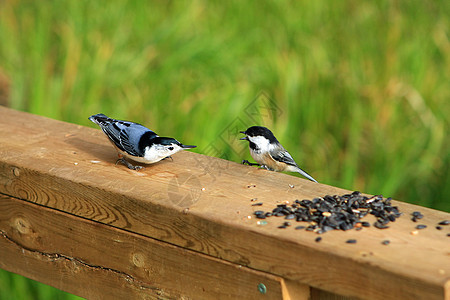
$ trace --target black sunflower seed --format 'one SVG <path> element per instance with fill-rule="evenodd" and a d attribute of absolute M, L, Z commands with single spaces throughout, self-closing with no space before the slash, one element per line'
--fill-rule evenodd
<path fill-rule="evenodd" d="M 366 227 L 370 227 L 370 223 L 365 221 L 360 223 L 363 225 L 361 226 Z"/>
<path fill-rule="evenodd" d="M 450 220 L 446 220 L 439 222 L 438 225 L 449 225 L 450 224 Z"/>
<path fill-rule="evenodd" d="M 381 223 L 379 223 L 378 221 L 376 222 L 372 225 L 375 225 L 373 226 L 379 229 L 386 229 L 390 227 L 385 225 Z"/>
<path fill-rule="evenodd" d="M 391 243 L 390 242 L 389 240 L 385 240 L 381 242 L 383 245 L 387 245 Z"/>
<path fill-rule="evenodd" d="M 350 239 L 346 241 L 346 243 L 353 244 L 357 243 L 357 240 L 355 239 Z"/>
<path fill-rule="evenodd" d="M 427 226 L 422 224 L 420 224 L 416 226 L 416 229 L 423 229 L 427 228 Z"/>

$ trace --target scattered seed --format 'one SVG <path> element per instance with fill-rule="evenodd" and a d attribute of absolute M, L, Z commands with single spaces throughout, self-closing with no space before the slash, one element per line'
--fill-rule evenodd
<path fill-rule="evenodd" d="M 332 214 L 329 212 L 324 212 L 321 214 L 325 217 L 330 217 Z"/>
<path fill-rule="evenodd" d="M 253 206 L 262 206 L 263 204 L 263 202 L 258 202 L 260 203 L 255 203 L 251 205 Z"/>
<path fill-rule="evenodd" d="M 376 197 L 375 199 L 376 196 L 374 196 L 366 200 L 366 203 L 370 203 L 376 200 Z"/>
<path fill-rule="evenodd" d="M 285 219 L 294 219 L 296 217 L 295 214 L 290 214 L 286 216 Z"/>
<path fill-rule="evenodd" d="M 309 225 L 306 229 L 306 231 L 312 231 L 317 228 L 315 228 L 315 227 L 310 225 L 310 227 Z"/>
<path fill-rule="evenodd" d="M 247 188 L 252 188 L 257 186 L 253 184 L 254 185 L 247 185 Z"/>
<path fill-rule="evenodd" d="M 439 222 L 438 225 L 449 225 L 450 224 L 450 220 L 446 220 Z"/>
<path fill-rule="evenodd" d="M 450 237 L 450 233 L 449 234 L 448 232 L 447 237 Z"/>
<path fill-rule="evenodd" d="M 366 227 L 370 227 L 370 223 L 365 221 L 360 223 L 363 225 L 361 226 Z"/>
<path fill-rule="evenodd" d="M 317 237 L 315 240 L 315 242 L 320 242 L 322 239 L 322 237 Z"/>
<path fill-rule="evenodd" d="M 415 222 L 418 220 L 423 218 L 424 217 L 423 214 L 419 213 L 421 212 L 415 211 L 412 214 L 412 221 Z"/>
<path fill-rule="evenodd" d="M 279 226 L 278 227 L 278 228 L 283 229 L 287 228 L 286 227 L 285 225 L 281 225 Z"/>
<path fill-rule="evenodd" d="M 253 198 L 249 201 L 253 202 L 257 200 L 259 198 Z"/>
<path fill-rule="evenodd" d="M 257 225 L 266 225 L 267 223 L 267 221 L 257 221 Z"/>
<path fill-rule="evenodd" d="M 442 230 L 442 227 L 440 226 L 436 226 L 437 231 L 438 230 Z"/>
<path fill-rule="evenodd" d="M 299 226 L 295 227 L 296 230 L 298 230 L 306 228 L 305 226 Z"/>
<path fill-rule="evenodd" d="M 411 235 L 418 235 L 419 232 L 416 230 L 415 231 L 411 231 Z"/>
<path fill-rule="evenodd" d="M 382 244 L 385 245 L 389 245 L 390 243 L 390 241 L 389 240 L 386 240 L 382 241 Z"/>
<path fill-rule="evenodd" d="M 259 214 L 255 216 L 257 217 L 255 218 L 262 219 L 266 219 L 266 215 L 264 214 Z"/>
<path fill-rule="evenodd" d="M 376 222 L 372 225 L 375 225 L 373 226 L 379 229 L 386 229 L 390 227 L 383 224 L 378 221 Z"/>
<path fill-rule="evenodd" d="M 424 229 L 428 227 L 426 225 L 420 224 L 421 225 L 418 225 L 417 224 L 416 229 Z"/>
<path fill-rule="evenodd" d="M 356 244 L 357 242 L 357 240 L 355 239 L 350 239 L 345 242 L 351 244 Z"/>
<path fill-rule="evenodd" d="M 291 223 L 289 222 L 284 222 L 283 225 L 286 226 L 291 226 Z"/>
<path fill-rule="evenodd" d="M 290 189 L 291 188 L 294 188 L 295 186 L 291 184 L 289 184 Z"/>

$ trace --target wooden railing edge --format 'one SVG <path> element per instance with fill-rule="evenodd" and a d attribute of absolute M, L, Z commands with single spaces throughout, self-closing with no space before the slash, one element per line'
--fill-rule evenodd
<path fill-rule="evenodd" d="M 236 238 L 236 228 L 224 227 L 216 222 L 215 217 L 205 217 L 204 211 L 208 209 L 207 205 L 194 203 L 186 208 L 172 204 L 165 206 L 166 195 L 155 193 L 151 194 L 151 202 L 142 197 L 133 199 L 141 190 L 134 191 L 133 196 L 125 197 L 123 192 L 117 193 L 112 191 L 126 190 L 132 181 L 142 185 L 144 176 L 135 174 L 130 171 L 116 168 L 111 162 L 114 158 L 113 150 L 106 141 L 99 138 L 101 133 L 77 126 L 2 108 L 0 113 L 10 112 L 16 115 L 3 122 L 27 118 L 32 122 L 46 123 L 41 133 L 35 126 L 22 129 L 24 136 L 29 136 L 23 142 L 20 137 L 15 140 L 37 151 L 31 152 L 21 151 L 20 143 L 9 142 L 0 162 L 2 176 L 0 192 L 10 197 L 36 203 L 57 211 L 61 211 L 120 229 L 134 232 L 139 235 L 204 254 L 237 265 L 248 266 L 250 270 L 277 277 L 288 282 L 297 282 L 302 290 L 305 284 L 309 285 L 314 282 L 313 286 L 348 296 L 361 297 L 354 285 L 346 291 L 345 284 L 333 282 L 333 279 L 320 285 L 315 278 L 299 278 L 308 272 L 293 273 L 287 270 L 281 271 L 287 264 L 274 269 L 275 259 L 270 263 L 255 259 L 261 252 L 253 245 L 256 241 L 271 242 L 280 231 L 269 230 L 261 232 L 261 227 L 254 226 L 253 220 L 243 220 L 243 228 L 248 228 L 247 236 L 239 237 L 236 241 L 244 241 L 248 238 L 249 249 L 236 251 L 224 247 L 227 243 L 224 239 Z M 397 273 L 384 269 L 383 265 L 368 258 L 344 256 L 337 246 L 336 259 L 343 259 L 343 263 L 336 262 L 330 263 L 328 271 L 336 273 L 343 264 L 350 266 L 343 273 L 350 272 L 352 267 L 358 269 L 362 266 L 373 269 L 373 274 L 365 279 L 371 281 L 365 283 L 373 286 L 367 290 L 370 298 L 389 297 L 389 293 L 380 290 L 372 281 L 388 274 L 401 279 L 394 283 L 402 287 L 401 292 L 392 293 L 393 298 L 402 293 L 407 296 L 420 295 L 438 299 L 449 298 L 448 275 L 450 271 L 445 265 L 436 270 L 436 276 L 420 276 L 420 269 L 411 273 L 410 277 L 403 272 Z M 202 170 L 194 169 L 199 159 L 193 154 L 184 153 L 176 156 L 176 164 L 154 166 L 151 170 L 157 170 L 159 176 L 153 176 L 156 182 L 152 186 L 161 186 L 171 182 L 166 177 L 179 167 L 178 173 L 194 173 L 210 193 L 211 186 L 216 187 L 213 194 L 208 194 L 207 199 L 220 199 L 226 188 L 219 188 L 216 180 Z M 122 178 L 132 175 L 132 179 L 117 183 L 114 187 L 106 186 L 105 180 L 99 182 L 98 188 L 94 189 L 83 179 L 78 178 L 70 183 L 69 176 L 79 176 L 79 171 L 68 168 L 69 162 L 67 158 L 70 151 L 77 152 L 72 158 L 78 159 L 78 165 L 85 165 L 95 157 L 100 157 L 99 161 L 82 167 L 96 175 L 100 172 L 89 168 L 97 168 L 113 177 Z M 260 170 L 250 169 L 242 169 L 233 165 L 230 169 L 237 169 L 250 177 L 257 186 L 274 186 L 272 180 L 285 183 L 293 181 L 296 187 L 304 188 L 304 193 L 314 194 L 314 186 L 300 179 L 289 176 L 266 172 L 262 177 Z M 287 240 L 286 245 L 290 245 L 300 253 L 327 260 L 324 255 L 332 246 L 313 243 L 303 240 L 299 244 L 283 233 L 279 237 L 280 241 Z M 122 220 L 114 220 L 114 214 L 129 214 L 131 211 L 120 211 L 124 208 L 122 202 L 127 200 L 150 211 L 160 209 L 164 216 L 173 215 L 166 221 L 154 212 L 133 211 L 132 228 Z M 30 162 L 39 159 L 47 159 L 46 155 L 52 156 L 48 160 L 56 159 L 55 164 L 61 164 L 60 170 L 50 169 L 45 170 L 31 166 Z M 80 142 L 73 139 L 80 139 L 87 145 L 95 145 L 98 139 L 98 150 L 80 154 Z M 447 217 L 446 213 L 424 209 L 433 221 Z M 248 212 L 249 203 L 243 205 L 239 202 L 236 211 L 242 213 L 241 217 L 251 216 Z M 272 245 L 266 249 L 275 250 L 282 254 L 291 252 Z M 408 294 L 406 290 L 408 279 L 417 286 Z M 102 195 L 111 198 L 110 207 L 99 200 Z M 38 181 L 38 177 L 44 180 L 47 187 L 33 187 Z M 179 184 L 181 193 L 191 192 L 190 188 Z M 320 186 L 323 192 L 338 191 L 342 190 Z M 42 148 L 53 143 L 57 153 Z M 66 185 L 70 192 L 75 191 L 76 195 L 68 195 L 61 188 Z M 139 218 L 154 217 L 153 224 Z M 49 134 L 54 126 L 58 127 L 58 134 Z M 250 195 L 248 188 L 242 192 L 243 197 Z M 218 231 L 224 235 L 218 238 L 213 236 Z M 406 208 L 417 209 L 413 206 L 402 204 Z M 301 261 L 300 265 L 308 265 L 308 261 Z M 184 226 L 188 229 L 182 230 L 176 226 Z M 323 274 L 321 270 L 313 270 L 318 274 Z M 264 195 L 264 191 L 258 191 L 258 195 Z M 255 252 L 254 258 L 247 255 Z M 173 228 L 174 221 L 180 223 Z M 53 137 L 57 142 L 49 142 Z M 65 195 L 69 200 L 61 200 Z M 62 145 L 66 145 L 66 149 L 61 149 Z M 154 223 L 161 223 L 160 228 Z M 89 214 L 96 216 L 90 219 Z M 292 266 L 297 269 L 299 264 Z M 66 141 L 72 138 L 72 142 Z"/>

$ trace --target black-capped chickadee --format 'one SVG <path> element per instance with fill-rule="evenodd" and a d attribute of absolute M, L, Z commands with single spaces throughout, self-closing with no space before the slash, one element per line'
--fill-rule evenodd
<path fill-rule="evenodd" d="M 297 172 L 312 181 L 317 182 L 314 178 L 300 168 L 289 153 L 278 141 L 270 130 L 265 127 L 259 126 L 253 126 L 244 131 L 239 132 L 247 135 L 240 140 L 248 140 L 249 144 L 250 154 L 257 163 L 251 163 L 246 160 L 242 162 L 251 165 L 259 165 L 271 171 L 284 171 Z"/>
<path fill-rule="evenodd" d="M 125 157 L 140 163 L 151 164 L 166 158 L 171 158 L 172 155 L 184 149 L 194 148 L 197 146 L 184 145 L 175 139 L 167 137 L 161 137 L 149 129 L 137 123 L 112 119 L 103 114 L 97 114 L 89 117 L 89 120 L 99 125 L 102 130 L 107 136 L 119 153 L 119 158 L 116 163 L 121 162 L 125 164 L 130 169 L 135 170 L 139 170 L 143 168 L 142 166 L 134 166 L 123 158 Z"/>

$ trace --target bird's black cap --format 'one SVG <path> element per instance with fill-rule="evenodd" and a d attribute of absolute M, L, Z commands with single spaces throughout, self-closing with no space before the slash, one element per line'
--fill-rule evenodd
<path fill-rule="evenodd" d="M 266 138 L 272 143 L 278 142 L 278 141 L 273 134 L 268 128 L 261 126 L 251 126 L 253 127 L 249 127 L 246 131 L 240 131 L 240 133 L 242 133 L 248 136 L 254 137 L 255 136 L 262 136 Z M 249 139 L 246 137 L 240 139 L 244 140 Z"/>

